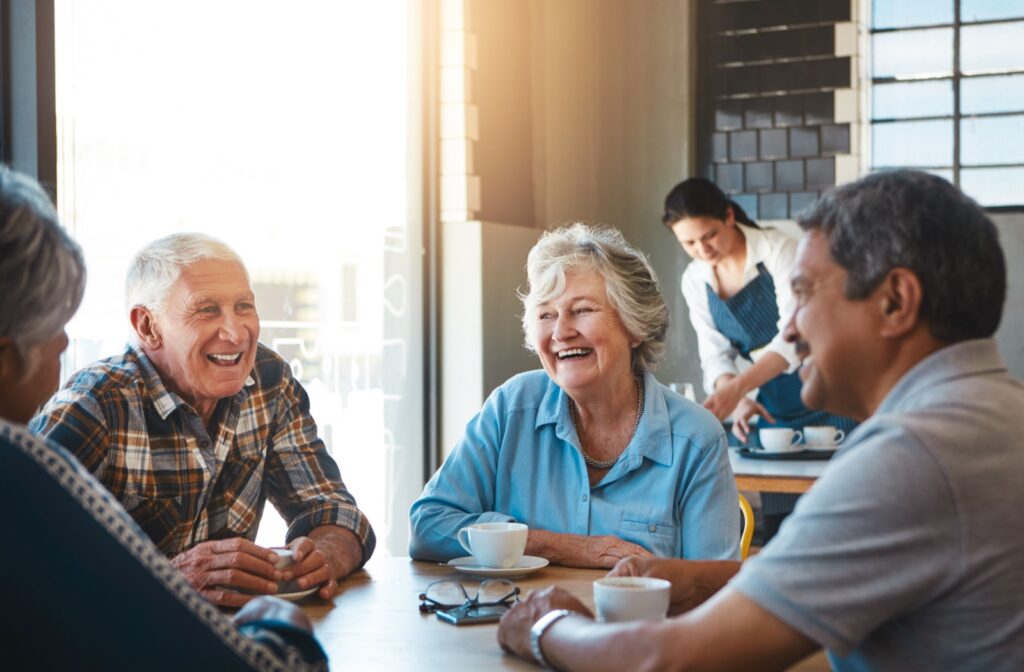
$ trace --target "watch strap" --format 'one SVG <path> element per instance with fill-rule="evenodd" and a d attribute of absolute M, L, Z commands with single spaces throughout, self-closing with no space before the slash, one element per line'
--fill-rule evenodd
<path fill-rule="evenodd" d="M 547 669 L 555 669 L 546 659 L 541 648 L 541 639 L 548 628 L 561 619 L 568 616 L 579 615 L 578 612 L 567 609 L 558 609 L 549 612 L 543 616 L 531 627 L 530 636 L 531 652 L 536 661 L 543 667 Z"/>

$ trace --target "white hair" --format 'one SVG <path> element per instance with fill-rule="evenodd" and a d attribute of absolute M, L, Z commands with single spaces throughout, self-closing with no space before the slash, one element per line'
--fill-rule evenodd
<path fill-rule="evenodd" d="M 656 275 L 645 255 L 630 245 L 619 230 L 611 227 L 592 227 L 582 223 L 576 223 L 545 233 L 530 251 L 527 262 L 529 292 L 520 296 L 524 304 L 523 325 L 526 349 L 536 352 L 537 307 L 561 294 L 565 288 L 567 271 L 577 270 L 594 271 L 604 279 L 609 301 L 632 338 L 641 342 L 633 352 L 633 368 L 635 372 L 653 371 L 665 352 L 665 340 L 669 322 L 669 312 L 660 291 Z"/>
<path fill-rule="evenodd" d="M 10 338 L 21 351 L 55 337 L 64 327 L 78 309 L 84 293 L 86 274 L 81 250 L 59 223 L 57 214 L 49 197 L 35 179 L 0 165 L 0 336 Z"/>
<path fill-rule="evenodd" d="M 245 266 L 238 254 L 222 241 L 200 233 L 176 233 L 150 243 L 136 253 L 129 267 L 125 288 L 127 307 L 143 306 L 159 314 L 164 311 L 169 293 L 185 267 L 201 260 L 212 259 L 237 262 L 248 276 Z"/>

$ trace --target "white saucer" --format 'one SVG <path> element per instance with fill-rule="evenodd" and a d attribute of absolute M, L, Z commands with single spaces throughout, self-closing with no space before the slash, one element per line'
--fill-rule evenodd
<path fill-rule="evenodd" d="M 301 591 L 290 593 L 280 593 L 272 595 L 275 597 L 290 601 L 296 601 L 317 591 L 320 586 L 318 586 Z"/>
<path fill-rule="evenodd" d="M 820 452 L 833 452 L 838 449 L 840 444 L 806 444 L 804 447 L 806 450 Z"/>
<path fill-rule="evenodd" d="M 484 577 L 511 577 L 520 576 L 534 572 L 548 565 L 549 561 L 544 558 L 533 556 L 524 555 L 517 562 L 515 566 L 508 568 L 502 568 L 484 567 L 477 564 L 474 557 L 468 556 L 450 560 L 447 564 L 458 571 L 472 575 Z"/>

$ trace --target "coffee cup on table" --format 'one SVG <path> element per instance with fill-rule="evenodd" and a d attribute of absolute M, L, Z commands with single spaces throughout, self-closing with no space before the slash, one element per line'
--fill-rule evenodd
<path fill-rule="evenodd" d="M 803 449 L 799 444 L 803 436 L 800 431 L 789 428 L 764 428 L 759 430 L 759 437 L 762 448 L 767 452 L 778 453 L 793 452 L 797 452 Z"/>
<path fill-rule="evenodd" d="M 819 426 L 808 426 L 803 429 L 804 437 L 806 444 L 813 447 L 824 448 L 833 447 L 842 442 L 845 437 L 845 432 L 841 429 L 832 426 L 824 425 Z"/>
<path fill-rule="evenodd" d="M 284 571 L 294 563 L 293 550 L 288 548 L 274 548 L 273 551 L 278 556 L 278 560 L 275 564 L 275 569 Z M 287 594 L 297 592 L 300 590 L 294 577 L 292 581 L 279 581 L 277 594 Z"/>
<path fill-rule="evenodd" d="M 646 577 L 607 577 L 593 582 L 593 596 L 599 619 L 606 622 L 661 619 L 666 617 L 670 601 L 671 585 L 668 580 Z"/>
<path fill-rule="evenodd" d="M 278 560 L 275 565 L 276 569 L 282 570 L 294 563 L 293 550 L 286 548 L 274 548 L 273 551 L 278 556 Z"/>
<path fill-rule="evenodd" d="M 498 522 L 496 523 L 479 523 L 460 529 L 457 536 L 459 542 L 465 550 L 472 554 L 481 567 L 494 568 L 513 568 L 523 555 L 527 541 L 528 526 L 521 523 Z"/>

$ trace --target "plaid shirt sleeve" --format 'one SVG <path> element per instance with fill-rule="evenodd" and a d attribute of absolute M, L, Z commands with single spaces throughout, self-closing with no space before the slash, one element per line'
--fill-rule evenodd
<path fill-rule="evenodd" d="M 308 395 L 300 383 L 292 377 L 290 367 L 284 364 L 280 382 L 266 391 L 275 394 L 276 405 L 267 462 L 268 496 L 289 523 L 287 541 L 307 534 L 314 528 L 325 525 L 335 525 L 352 531 L 362 543 L 362 565 L 370 558 L 375 547 L 375 535 L 368 519 L 357 506 L 354 498 L 344 484 L 337 464 L 318 435 L 318 429 L 311 415 Z"/>
<path fill-rule="evenodd" d="M 66 449 L 96 478 L 102 482 L 111 440 L 101 404 L 94 397 L 80 393 L 73 388 L 65 388 L 52 397 L 41 413 L 32 420 L 29 428 L 32 432 L 43 436 Z"/>

